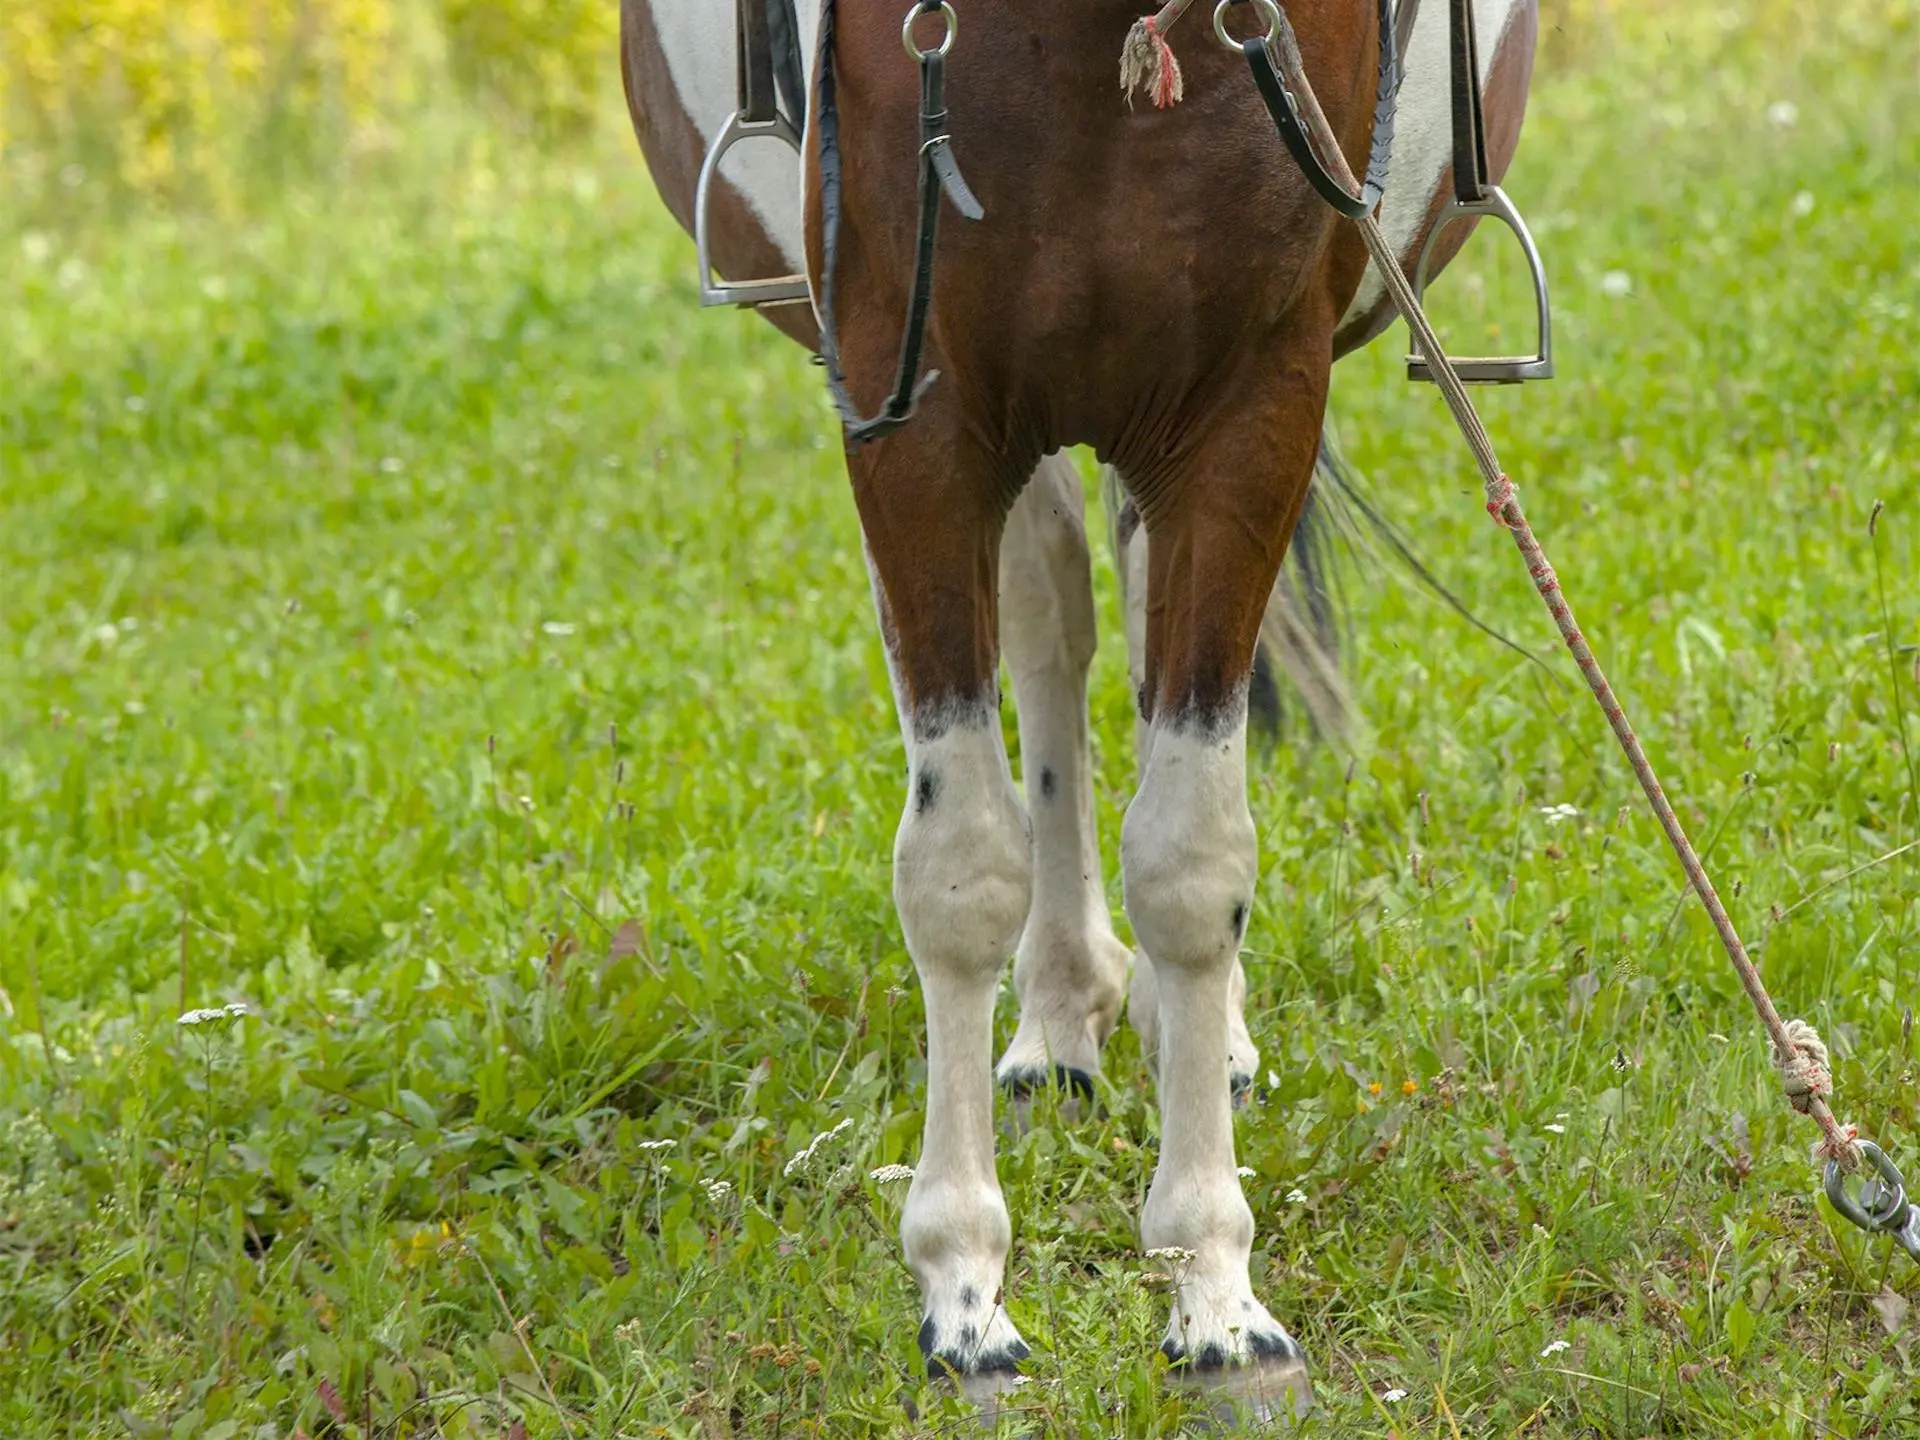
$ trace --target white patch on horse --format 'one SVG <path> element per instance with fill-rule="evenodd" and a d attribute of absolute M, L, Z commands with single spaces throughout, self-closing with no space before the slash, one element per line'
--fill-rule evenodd
<path fill-rule="evenodd" d="M 1180 1268 L 1163 1350 L 1202 1368 L 1259 1361 L 1304 1378 L 1300 1349 L 1253 1294 L 1247 1269 L 1255 1226 L 1236 1172 L 1229 1094 L 1229 1037 L 1234 968 L 1257 880 L 1256 834 L 1246 794 L 1245 704 L 1242 696 L 1229 717 L 1209 725 L 1155 722 L 1141 783 L 1123 824 L 1122 867 L 1128 913 L 1145 952 L 1152 957 L 1156 982 L 1162 1146 L 1142 1215 L 1141 1236 L 1144 1248 L 1192 1251 Z"/>
<path fill-rule="evenodd" d="M 1101 1048 L 1118 1022 L 1130 954 L 1114 933 L 1106 899 L 1094 814 L 1087 712 L 1087 678 L 1097 640 L 1081 480 L 1071 461 L 1059 453 L 1043 459 L 1009 516 L 1000 549 L 1000 638 L 1012 684 L 1020 731 L 1023 778 L 1034 837 L 1034 900 L 1016 955 L 1014 977 L 1020 1003 L 1019 1026 L 996 1071 L 1003 1084 L 1023 1088 L 1061 1077 L 1074 1087 L 1088 1086 L 1099 1069 Z"/>
<path fill-rule="evenodd" d="M 1449 6 L 1437 0 L 1427 0 L 1419 8 L 1405 60 L 1405 70 L 1397 108 L 1392 161 L 1379 212 L 1383 230 L 1411 275 L 1429 210 L 1452 160 L 1452 97 L 1450 73 Z M 1474 12 L 1481 84 L 1485 86 L 1510 22 L 1523 10 L 1524 0 L 1475 0 Z M 1384 285 L 1370 262 L 1358 291 L 1340 324 L 1344 327 L 1373 312 L 1384 299 Z"/>
<path fill-rule="evenodd" d="M 909 785 L 894 852 L 894 895 L 906 942 L 921 981 L 927 1018 L 928 1093 L 923 1147 L 902 1213 L 904 1256 L 922 1291 L 924 1318 L 919 1337 L 931 1371 L 954 1370 L 970 1394 L 982 1384 L 991 1392 L 1028 1351 L 1000 1301 L 1011 1234 L 1009 1217 L 996 1177 L 991 1032 L 997 980 L 1026 920 L 1031 894 L 1031 856 L 1027 818 L 1012 779 L 991 695 L 972 704 L 913 713 L 908 735 Z"/>
<path fill-rule="evenodd" d="M 719 0 L 647 0 L 679 101 L 708 146 L 738 106 L 735 8 Z M 803 268 L 800 158 L 777 141 L 750 140 L 733 147 L 724 163 L 722 173 L 741 195 L 794 272 Z M 799 31 L 807 86 L 811 93 L 819 12 L 819 0 L 798 0 Z"/>

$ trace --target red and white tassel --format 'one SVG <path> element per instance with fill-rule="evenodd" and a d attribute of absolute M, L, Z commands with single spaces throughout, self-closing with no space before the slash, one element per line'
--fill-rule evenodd
<path fill-rule="evenodd" d="M 1183 99 L 1183 78 L 1178 61 L 1159 29 L 1159 15 L 1143 17 L 1134 24 L 1127 35 L 1120 62 L 1120 83 L 1131 107 L 1135 90 L 1146 89 L 1156 108 L 1165 109 Z"/>

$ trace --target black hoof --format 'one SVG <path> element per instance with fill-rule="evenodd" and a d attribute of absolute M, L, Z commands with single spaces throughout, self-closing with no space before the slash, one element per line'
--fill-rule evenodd
<path fill-rule="evenodd" d="M 1245 1422 L 1294 1422 L 1303 1418 L 1313 1409 L 1313 1396 L 1305 1361 L 1297 1345 L 1284 1335 L 1269 1338 L 1257 1334 L 1250 1338 L 1251 1355 L 1243 1361 L 1228 1363 L 1216 1347 L 1207 1346 L 1191 1357 L 1178 1354 L 1164 1343 L 1162 1349 L 1174 1363 L 1167 1375 L 1170 1385 L 1204 1395 L 1212 1401 L 1213 1419 L 1221 1434 L 1242 1434 Z"/>
<path fill-rule="evenodd" d="M 1023 1382 L 1018 1365 L 1030 1355 L 1030 1348 L 1016 1336 L 1008 1343 L 987 1347 L 978 1344 L 971 1328 L 963 1326 L 951 1345 L 936 1333 L 930 1316 L 922 1325 L 917 1337 L 931 1382 L 953 1388 L 980 1412 L 982 1419 L 991 1422 L 999 1417 L 1004 1397 Z"/>

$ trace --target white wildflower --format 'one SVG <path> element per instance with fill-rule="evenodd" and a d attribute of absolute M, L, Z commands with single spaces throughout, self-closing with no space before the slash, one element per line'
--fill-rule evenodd
<path fill-rule="evenodd" d="M 1790 205 L 1790 213 L 1797 218 L 1804 218 L 1813 212 L 1816 202 L 1815 197 L 1811 191 L 1801 190 L 1795 194 Z"/>
<path fill-rule="evenodd" d="M 1540 1352 L 1540 1358 L 1547 1359 L 1564 1352 L 1570 1349 L 1570 1342 L 1564 1339 L 1557 1339 L 1548 1343 Z"/>
<path fill-rule="evenodd" d="M 1539 813 L 1550 825 L 1576 818 L 1580 813 L 1577 807 L 1567 804 L 1556 804 L 1539 808 Z"/>
<path fill-rule="evenodd" d="M 718 1205 L 725 1201 L 733 1192 L 733 1185 L 728 1180 L 708 1178 L 699 1182 L 710 1203 Z"/>
<path fill-rule="evenodd" d="M 541 626 L 542 632 L 550 636 L 562 637 L 574 635 L 577 626 L 572 622 L 554 621 L 546 621 Z"/>
<path fill-rule="evenodd" d="M 1783 99 L 1771 103 L 1767 108 L 1766 117 L 1769 122 L 1779 128 L 1791 128 L 1796 124 L 1799 117 L 1799 108 L 1795 102 Z"/>
<path fill-rule="evenodd" d="M 639 1142 L 638 1149 L 644 1152 L 663 1150 L 671 1147 L 677 1143 L 673 1138 L 658 1138 Z"/>
<path fill-rule="evenodd" d="M 1151 1249 L 1146 1252 L 1147 1258 L 1164 1261 L 1174 1265 L 1185 1265 L 1190 1263 L 1196 1258 L 1196 1252 L 1189 1248 L 1177 1246 L 1168 1246 Z"/>
<path fill-rule="evenodd" d="M 903 1164 L 887 1164 L 870 1171 L 870 1177 L 873 1181 L 884 1184 L 913 1178 L 913 1168 Z"/>
<path fill-rule="evenodd" d="M 223 1007 L 223 1012 L 227 1017 L 236 1019 L 242 1018 L 251 1013 L 248 1006 L 242 1002 L 231 1002 Z"/>
<path fill-rule="evenodd" d="M 1290 1190 L 1285 1197 L 1288 1204 L 1305 1204 L 1308 1198 L 1302 1190 L 1296 1187 Z"/>
<path fill-rule="evenodd" d="M 228 1009 L 223 1007 L 194 1008 L 178 1016 L 177 1025 L 190 1028 L 218 1023 L 233 1018 Z"/>
<path fill-rule="evenodd" d="M 1566 1125 L 1558 1123 L 1548 1123 L 1542 1127 L 1546 1132 L 1558 1135 L 1566 1133 Z"/>
<path fill-rule="evenodd" d="M 1614 269 L 1605 272 L 1600 279 L 1600 288 L 1603 294 L 1613 298 L 1622 298 L 1630 294 L 1633 288 L 1632 276 L 1624 270 Z"/>
<path fill-rule="evenodd" d="M 817 1150 L 822 1144 L 832 1140 L 851 1127 L 854 1123 L 852 1117 L 845 1117 L 832 1128 L 814 1136 L 807 1146 L 788 1161 L 783 1170 L 783 1175 L 790 1178 L 798 1171 L 803 1171 L 812 1160 Z"/>
<path fill-rule="evenodd" d="M 1236 1170 L 1236 1175 L 1242 1179 L 1250 1179 L 1255 1178 L 1257 1172 L 1252 1167 L 1244 1166 L 1239 1166 Z"/>
<path fill-rule="evenodd" d="M 391 474 L 398 474 L 404 467 L 402 460 L 394 456 L 387 456 L 380 459 L 378 467 L 382 473 Z"/>
<path fill-rule="evenodd" d="M 1408 1392 L 1403 1389 L 1395 1387 L 1386 1391 L 1379 1397 L 1383 1403 L 1396 1403 L 1407 1398 Z"/>

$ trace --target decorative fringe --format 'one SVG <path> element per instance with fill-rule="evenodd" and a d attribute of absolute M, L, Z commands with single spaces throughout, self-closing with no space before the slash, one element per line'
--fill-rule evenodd
<path fill-rule="evenodd" d="M 1183 99 L 1183 78 L 1178 61 L 1167 42 L 1160 34 L 1156 16 L 1145 16 L 1135 23 L 1127 35 L 1120 62 L 1120 84 L 1131 108 L 1135 90 L 1147 89 L 1156 108 L 1165 109 Z"/>

